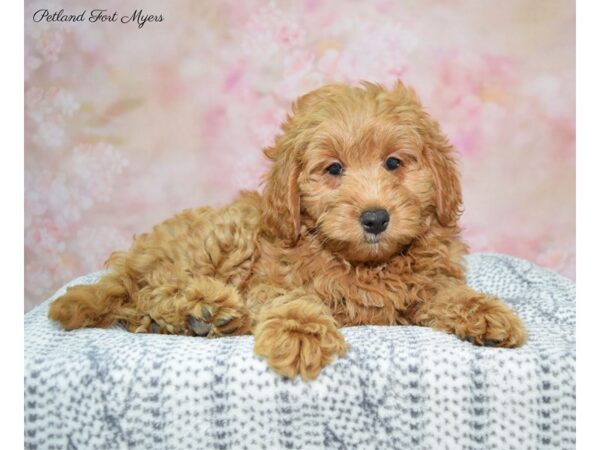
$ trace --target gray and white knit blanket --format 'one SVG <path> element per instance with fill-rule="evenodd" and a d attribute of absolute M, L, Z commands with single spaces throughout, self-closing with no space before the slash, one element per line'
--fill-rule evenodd
<path fill-rule="evenodd" d="M 273 373 L 261 359 L 253 354 L 253 336 L 214 339 L 130 333 L 120 328 L 64 331 L 46 318 L 49 300 L 25 315 L 25 449 L 447 449 L 506 449 L 575 448 L 575 284 L 559 275 L 516 258 L 489 253 L 468 256 L 468 283 L 474 288 L 501 297 L 519 312 L 529 332 L 529 341 L 520 349 L 479 348 L 450 335 L 427 328 L 407 326 L 360 326 L 341 330 L 351 347 L 347 355 L 325 368 L 316 381 L 286 380 Z M 92 283 L 100 274 L 93 274 L 75 280 L 71 284 Z"/>

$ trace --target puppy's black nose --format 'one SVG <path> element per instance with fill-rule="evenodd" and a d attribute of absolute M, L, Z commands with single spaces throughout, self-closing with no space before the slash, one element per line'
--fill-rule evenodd
<path fill-rule="evenodd" d="M 384 231 L 387 227 L 389 223 L 389 215 L 387 211 L 383 209 L 379 209 L 377 210 L 368 210 L 363 212 L 360 217 L 360 221 L 362 225 L 364 230 L 369 233 L 378 234 Z"/>

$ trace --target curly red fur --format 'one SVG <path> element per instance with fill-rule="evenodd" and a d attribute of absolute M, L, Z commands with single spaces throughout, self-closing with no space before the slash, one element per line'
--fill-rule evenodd
<path fill-rule="evenodd" d="M 400 83 L 390 90 L 365 82 L 360 89 L 340 84 L 328 85 L 299 98 L 274 145 L 264 151 L 272 163 L 264 179 L 264 193 L 242 192 L 234 202 L 220 209 L 202 208 L 185 211 L 157 226 L 149 233 L 137 237 L 128 252 L 115 252 L 106 263 L 110 271 L 94 285 L 72 287 L 52 304 L 48 315 L 68 329 L 124 323 L 131 331 L 215 336 L 254 333 L 256 353 L 264 356 L 273 369 L 285 376 L 312 379 L 337 355 L 343 355 L 347 346 L 337 327 L 366 324 L 393 325 L 413 324 L 434 327 L 480 345 L 520 346 L 527 336 L 516 314 L 498 299 L 472 290 L 465 283 L 462 259 L 467 250 L 458 227 L 462 195 L 453 149 L 433 119 L 424 111 L 415 93 Z M 389 226 L 380 234 L 367 233 L 360 223 L 361 212 L 377 208 L 389 212 Z M 392 157 L 401 162 L 396 170 L 385 168 L 385 160 Z M 331 174 L 327 168 L 334 162 L 343 167 L 343 174 Z"/>

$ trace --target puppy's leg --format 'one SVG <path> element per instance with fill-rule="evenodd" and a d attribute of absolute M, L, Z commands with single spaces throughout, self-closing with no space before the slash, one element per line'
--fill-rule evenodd
<path fill-rule="evenodd" d="M 237 289 L 233 285 L 228 285 L 217 279 L 209 277 L 186 277 L 171 283 L 162 283 L 157 286 L 147 286 L 140 290 L 138 304 L 139 308 L 151 320 L 145 320 L 141 328 L 132 329 L 132 331 L 206 336 L 213 337 L 227 335 L 240 335 L 250 333 L 251 319 L 250 313 L 244 304 Z"/>
<path fill-rule="evenodd" d="M 265 357 L 270 367 L 280 374 L 287 377 L 293 377 L 299 374 L 303 379 L 307 380 L 316 378 L 322 368 L 330 362 L 335 356 L 345 354 L 348 347 L 344 340 L 330 311 L 316 296 L 307 294 L 301 290 L 297 290 L 278 296 L 263 304 L 257 315 L 253 331 L 255 338 L 255 353 Z"/>
<path fill-rule="evenodd" d="M 525 342 L 527 335 L 522 323 L 514 311 L 497 298 L 475 291 L 463 284 L 448 284 L 436 293 L 432 299 L 426 300 L 415 305 L 408 319 L 414 324 L 426 326 L 452 333 L 477 345 L 484 345 L 506 347 L 519 347 Z"/>
<path fill-rule="evenodd" d="M 97 283 L 89 285 L 80 285 L 68 288 L 65 294 L 58 298 L 50 305 L 48 315 L 50 319 L 60 322 L 65 329 L 69 330 L 86 327 L 108 327 L 119 321 L 133 323 L 139 321 L 139 315 L 131 303 L 129 290 L 127 286 L 129 282 L 123 274 L 116 272 L 103 276 Z"/>

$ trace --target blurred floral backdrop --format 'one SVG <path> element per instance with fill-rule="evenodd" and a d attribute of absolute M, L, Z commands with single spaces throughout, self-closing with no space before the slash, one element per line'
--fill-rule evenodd
<path fill-rule="evenodd" d="M 71 278 L 100 268 L 111 250 L 127 248 L 132 238 L 182 208 L 227 202 L 240 188 L 256 188 L 265 164 L 260 149 L 272 140 L 294 97 L 328 82 L 368 80 L 389 85 L 398 77 L 414 87 L 461 154 L 465 199 L 463 226 L 473 251 L 500 251 L 525 258 L 574 278 L 575 270 L 575 3 L 569 0 L 431 0 L 409 1 L 390 0 L 216 1 L 125 2 L 110 0 L 98 2 L 25 1 L 25 197 L 26 311 L 38 303 Z M 31 16 L 40 8 L 74 14 L 100 7 L 124 16 L 143 6 L 145 14 L 163 15 L 163 22 L 148 22 L 141 28 L 131 23 L 34 23 Z"/>

